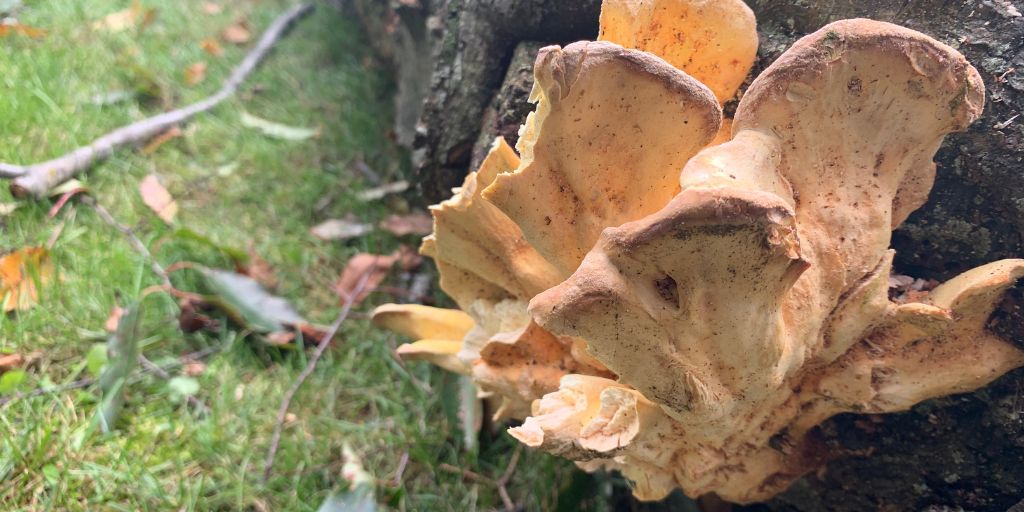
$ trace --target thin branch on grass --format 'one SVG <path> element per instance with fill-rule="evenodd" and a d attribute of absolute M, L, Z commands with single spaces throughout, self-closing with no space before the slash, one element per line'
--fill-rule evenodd
<path fill-rule="evenodd" d="M 152 270 L 161 280 L 164 288 L 168 290 L 174 290 L 167 271 L 155 260 L 143 242 L 138 238 L 130 227 L 119 222 L 101 205 L 90 196 L 84 196 L 82 201 L 92 207 L 105 222 L 119 231 L 126 237 L 133 248 L 139 254 L 149 263 Z"/>
<path fill-rule="evenodd" d="M 0 398 L 0 407 L 22 399 L 86 388 L 97 382 L 95 378 L 88 377 L 73 381 L 69 383 L 57 386 L 37 388 L 29 391 L 21 392 Z M 180 359 L 191 360 L 201 360 L 220 351 L 222 347 L 208 347 L 208 348 L 185 355 Z M 136 382 L 147 374 L 154 373 L 152 368 L 144 368 L 137 371 L 129 381 L 132 383 Z M 160 366 L 155 367 L 165 372 L 183 365 L 182 360 L 175 360 Z"/>
<path fill-rule="evenodd" d="M 172 126 L 183 123 L 196 115 L 210 110 L 235 94 L 240 86 L 293 23 L 313 10 L 313 4 L 305 4 L 294 7 L 280 16 L 266 30 L 257 44 L 234 70 L 218 92 L 196 103 L 127 125 L 106 134 L 87 145 L 78 148 L 62 156 L 45 162 L 24 166 L 0 162 L 0 179 L 14 179 L 10 186 L 12 194 L 20 198 L 30 197 L 41 198 L 51 189 L 89 168 L 95 163 L 110 156 L 116 149 L 129 144 L 137 144 L 164 132 Z"/>
<path fill-rule="evenodd" d="M 314 371 L 320 359 L 344 322 L 348 317 L 355 302 L 365 287 L 372 273 L 372 268 L 362 275 L 351 293 L 348 294 L 337 317 L 319 342 L 315 351 L 306 366 L 293 383 L 286 393 L 277 413 L 275 426 L 264 464 L 263 481 L 266 482 L 269 478 L 280 443 L 283 428 L 290 404 L 295 395 L 304 382 Z"/>
<path fill-rule="evenodd" d="M 514 474 L 522 452 L 522 445 L 517 445 L 502 476 L 495 480 L 466 469 L 461 468 L 445 463 L 440 464 L 438 468 L 444 471 L 459 474 L 465 479 L 493 486 L 497 488 L 500 497 L 507 511 L 512 512 L 516 510 L 515 504 L 511 498 L 507 490 L 507 486 Z"/>
<path fill-rule="evenodd" d="M 514 512 L 516 509 L 515 505 L 508 493 L 507 486 L 515 472 L 519 460 L 522 452 L 522 444 L 517 444 L 516 448 L 507 466 L 505 471 L 499 479 L 495 482 L 500 496 L 508 512 Z"/>

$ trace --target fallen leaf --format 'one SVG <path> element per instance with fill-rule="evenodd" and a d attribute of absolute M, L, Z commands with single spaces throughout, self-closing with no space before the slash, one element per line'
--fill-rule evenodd
<path fill-rule="evenodd" d="M 361 191 L 356 195 L 357 199 L 365 202 L 378 200 L 390 194 L 401 193 L 408 189 L 410 185 L 408 181 L 402 180 L 386 184 Z"/>
<path fill-rule="evenodd" d="M 222 10 L 222 6 L 214 2 L 204 2 L 202 5 L 202 9 L 204 13 L 210 15 L 214 15 L 219 14 Z"/>
<path fill-rule="evenodd" d="M 183 362 L 182 369 L 184 374 L 191 377 L 195 377 L 204 373 L 207 367 L 205 362 L 197 360 L 186 360 Z"/>
<path fill-rule="evenodd" d="M 22 365 L 25 361 L 24 357 L 19 354 L 2 354 L 0 357 L 0 372 L 5 372 L 18 367 Z"/>
<path fill-rule="evenodd" d="M 115 305 L 111 311 L 104 325 L 106 332 L 112 332 L 116 331 L 118 325 L 124 313 L 124 309 L 119 306 Z"/>
<path fill-rule="evenodd" d="M 212 56 L 219 57 L 223 55 L 223 48 L 217 40 L 210 38 L 208 38 L 201 41 L 200 46 L 201 44 L 202 49 Z"/>
<path fill-rule="evenodd" d="M 238 45 L 243 45 L 251 40 L 251 33 L 248 28 L 247 24 L 244 20 L 240 20 L 227 27 L 222 31 L 221 36 L 226 42 L 232 43 Z"/>
<path fill-rule="evenodd" d="M 0 257 L 0 302 L 5 313 L 17 310 L 27 310 L 36 304 L 38 300 L 38 287 L 45 284 L 52 277 L 53 269 L 48 250 L 41 247 L 30 247 L 20 249 Z"/>
<path fill-rule="evenodd" d="M 259 284 L 268 289 L 274 289 L 278 286 L 279 281 L 273 268 L 266 260 L 262 258 L 253 245 L 250 243 L 248 250 L 248 263 L 244 265 L 236 265 L 236 269 L 242 274 L 246 275 L 256 280 Z"/>
<path fill-rule="evenodd" d="M 157 177 L 151 174 L 142 180 L 139 186 L 140 193 L 144 203 L 162 219 L 168 224 L 172 225 L 179 207 L 167 190 L 160 183 Z"/>
<path fill-rule="evenodd" d="M 296 336 L 294 332 L 283 331 L 269 333 L 265 338 L 267 343 L 274 346 L 284 346 L 293 342 Z"/>
<path fill-rule="evenodd" d="M 210 289 L 216 294 L 212 297 L 208 297 L 210 304 L 224 312 L 233 322 L 261 333 L 268 333 L 286 331 L 289 326 L 295 326 L 308 323 L 285 299 L 271 294 L 261 287 L 259 283 L 248 276 L 224 270 L 205 268 L 202 272 Z"/>
<path fill-rule="evenodd" d="M 433 219 L 429 214 L 420 211 L 405 215 L 400 215 L 392 214 L 379 224 L 381 228 L 397 236 L 403 236 L 412 234 L 421 235 L 425 235 L 430 234 L 433 230 Z"/>
<path fill-rule="evenodd" d="M 0 24 L 0 37 L 5 37 L 15 34 L 37 39 L 45 36 L 47 31 L 22 24 L 16 23 L 4 23 Z"/>
<path fill-rule="evenodd" d="M 183 298 L 179 303 L 179 318 L 178 316 L 179 328 L 186 333 L 193 333 L 201 330 L 211 332 L 216 332 L 219 327 L 219 322 L 203 313 L 213 307 L 208 304 L 192 298 Z"/>
<path fill-rule="evenodd" d="M 255 129 L 270 137 L 284 140 L 295 141 L 300 141 L 315 137 L 319 135 L 319 130 L 307 128 L 290 126 L 277 123 L 260 118 L 243 111 L 240 118 L 242 126 Z"/>
<path fill-rule="evenodd" d="M 141 2 L 135 0 L 129 8 L 114 12 L 97 21 L 92 24 L 92 28 L 98 30 L 105 30 L 111 32 L 119 32 L 129 28 L 138 27 L 144 27 L 150 24 L 155 17 L 155 9 L 142 7 Z"/>
<path fill-rule="evenodd" d="M 319 224 L 310 229 L 311 234 L 316 237 L 326 241 L 350 239 L 363 236 L 373 231 L 373 226 L 369 224 L 360 223 L 342 219 L 330 219 Z"/>
<path fill-rule="evenodd" d="M 145 145 L 141 151 L 141 153 L 148 156 L 154 153 L 163 145 L 174 138 L 181 137 L 183 134 L 182 130 L 176 125 L 175 125 L 153 138 L 149 143 Z"/>
<path fill-rule="evenodd" d="M 420 258 L 412 249 L 403 246 L 390 255 L 382 255 L 366 253 L 359 253 L 349 259 L 338 280 L 334 285 L 334 289 L 344 302 L 351 300 L 355 304 L 361 302 L 383 282 L 391 268 L 397 264 L 406 269 L 413 268 L 419 264 Z M 365 277 L 365 281 L 360 292 L 353 297 L 359 284 Z"/>
<path fill-rule="evenodd" d="M 188 66 L 185 71 L 185 84 L 188 86 L 194 86 L 200 83 L 205 79 L 207 67 L 207 62 L 197 62 Z"/>

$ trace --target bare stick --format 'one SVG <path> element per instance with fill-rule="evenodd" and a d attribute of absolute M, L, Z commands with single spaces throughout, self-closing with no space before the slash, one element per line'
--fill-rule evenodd
<path fill-rule="evenodd" d="M 279 445 L 286 416 L 292 400 L 306 379 L 313 373 L 319 360 L 349 314 L 356 298 L 361 294 L 372 272 L 368 270 L 360 278 L 352 293 L 348 294 L 338 315 L 318 344 L 316 350 L 303 370 L 286 393 L 278 411 L 274 430 L 265 460 L 263 478 L 265 483 L 269 478 Z"/>
<path fill-rule="evenodd" d="M 167 272 L 153 257 L 142 241 L 138 238 L 130 227 L 120 223 L 101 205 L 89 196 L 85 196 L 82 201 L 89 204 L 106 223 L 121 232 L 128 240 L 137 253 L 139 253 L 150 265 L 153 272 L 160 278 L 165 289 L 170 290 L 174 289 Z"/>
<path fill-rule="evenodd" d="M 172 126 L 186 121 L 198 114 L 208 111 L 236 93 L 239 87 L 291 25 L 298 19 L 312 11 L 313 4 L 305 4 L 294 7 L 276 19 L 264 33 L 257 44 L 234 70 L 217 93 L 196 103 L 124 126 L 106 134 L 87 145 L 78 148 L 60 157 L 45 162 L 24 166 L 0 163 L 0 179 L 14 179 L 10 186 L 13 195 L 20 198 L 30 197 L 41 198 L 51 189 L 87 169 L 95 163 L 110 156 L 114 150 L 125 145 L 142 142 L 162 133 Z"/>
<path fill-rule="evenodd" d="M 508 512 L 514 512 L 516 509 L 514 503 L 508 493 L 507 489 L 507 485 L 513 476 L 522 452 L 522 444 L 517 444 L 514 452 L 507 466 L 505 471 L 499 479 L 495 482 L 498 488 L 499 494 Z"/>

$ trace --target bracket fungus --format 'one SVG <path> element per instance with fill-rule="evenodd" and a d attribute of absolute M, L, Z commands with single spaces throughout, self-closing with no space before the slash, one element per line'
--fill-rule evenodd
<path fill-rule="evenodd" d="M 977 389 L 1024 363 L 1024 352 L 986 330 L 988 319 L 1006 289 L 1024 274 L 1024 260 L 1002 260 L 971 270 L 910 301 L 889 299 L 890 233 L 928 198 L 936 170 L 932 160 L 946 134 L 964 129 L 981 113 L 985 90 L 976 70 L 955 50 L 920 33 L 891 24 L 861 19 L 835 22 L 797 42 L 753 82 L 741 98 L 728 142 L 715 143 L 722 120 L 719 100 L 730 97 L 738 84 L 727 62 L 702 79 L 719 85 L 713 91 L 684 72 L 696 60 L 679 49 L 697 29 L 658 16 L 729 4 L 691 0 L 606 0 L 600 40 L 542 49 L 535 65 L 537 110 L 525 121 L 517 153 L 499 139 L 482 165 L 450 199 L 433 208 L 434 230 L 421 251 L 437 260 L 443 288 L 465 313 L 408 305 L 387 305 L 375 312 L 375 323 L 421 340 L 398 350 L 473 377 L 483 392 L 503 399 L 497 416 L 526 419 L 509 432 L 525 444 L 573 459 L 584 469 L 618 469 L 633 482 L 639 499 L 660 499 L 678 487 L 691 496 L 712 493 L 741 504 L 770 498 L 826 458 L 813 428 L 839 412 L 882 413 L 904 410 L 926 399 Z M 748 66 L 757 43 L 733 44 Z"/>

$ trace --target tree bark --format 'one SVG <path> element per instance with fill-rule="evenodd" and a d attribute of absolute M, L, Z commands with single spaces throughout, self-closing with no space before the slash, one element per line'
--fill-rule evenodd
<path fill-rule="evenodd" d="M 757 14 L 761 43 L 753 78 L 797 39 L 836 19 L 863 17 L 892 22 L 921 31 L 959 50 L 982 74 L 988 95 L 983 116 L 965 133 L 950 135 L 936 156 L 938 176 L 929 201 L 893 234 L 897 271 L 917 277 L 944 280 L 960 272 L 997 259 L 1024 256 L 1024 114 L 1024 75 L 1024 19 L 1010 0 L 746 0 Z M 773 501 L 741 510 L 817 511 L 930 510 L 1024 511 L 1024 370 L 1016 370 L 979 392 L 929 401 L 905 413 L 875 416 L 841 415 L 818 428 L 836 457 L 816 474 L 807 476 Z M 433 50 L 433 73 L 415 141 L 417 177 L 425 199 L 432 202 L 447 197 L 497 134 L 514 143 L 515 130 L 532 108 L 524 102 L 533 80 L 525 67 L 542 43 L 562 43 L 596 35 L 597 0 L 440 0 L 431 10 L 444 27 Z M 1024 286 L 1018 285 L 993 317 L 992 328 L 1024 348 Z"/>

